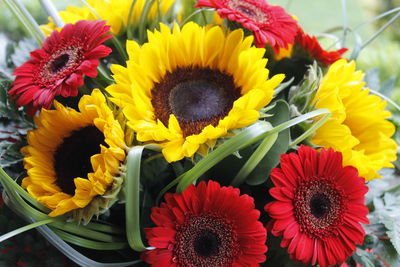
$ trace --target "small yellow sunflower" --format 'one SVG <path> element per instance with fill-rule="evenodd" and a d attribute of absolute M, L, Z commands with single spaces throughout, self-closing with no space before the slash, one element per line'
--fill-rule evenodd
<path fill-rule="evenodd" d="M 73 6 L 69 6 L 65 11 L 60 11 L 59 14 L 64 23 L 75 23 L 80 20 L 97 20 L 99 16 L 103 20 L 107 21 L 107 25 L 111 25 L 111 32 L 116 35 L 120 33 L 128 23 L 129 14 L 132 0 L 87 0 L 87 2 L 93 10 L 86 6 L 86 5 L 81 8 Z M 159 5 L 161 14 L 165 14 L 170 11 L 175 1 L 176 0 L 158 0 L 153 3 L 149 11 L 148 16 L 150 19 L 154 19 L 158 14 L 158 5 Z M 139 20 L 144 9 L 145 5 L 148 0 L 136 0 L 132 15 L 132 19 L 131 23 L 133 24 Z M 46 25 L 42 25 L 41 28 L 46 35 L 50 35 L 51 32 L 56 29 L 53 19 L 49 18 L 50 22 Z"/>
<path fill-rule="evenodd" d="M 397 147 L 396 143 L 391 137 L 395 133 L 395 128 L 393 124 L 387 120 L 391 115 L 390 111 L 385 110 L 386 102 L 376 95 L 369 94 L 369 89 L 364 87 L 365 83 L 362 81 L 364 74 L 360 71 L 355 71 L 356 67 L 354 62 L 349 63 L 344 59 L 336 62 L 330 67 L 319 88 L 314 99 L 315 106 L 318 108 L 328 108 L 332 113 L 332 117 L 321 127 L 316 132 L 312 139 L 313 144 L 327 148 L 331 147 L 336 151 L 342 152 L 344 159 L 344 164 L 353 166 L 357 168 L 360 175 L 369 180 L 380 177 L 377 171 L 385 167 L 393 168 L 392 162 L 396 160 Z"/>
<path fill-rule="evenodd" d="M 215 143 L 216 139 L 226 135 L 229 130 L 247 126 L 259 119 L 259 110 L 271 101 L 274 89 L 283 79 L 285 75 L 277 75 L 268 80 L 269 71 L 265 67 L 267 60 L 263 58 L 265 50 L 252 47 L 252 37 L 243 38 L 243 30 L 236 30 L 226 35 L 220 27 L 201 27 L 191 21 L 181 29 L 176 24 L 172 32 L 166 25 L 160 24 L 160 31 L 148 32 L 149 42 L 140 47 L 135 41 L 128 41 L 127 46 L 129 57 L 126 67 L 115 65 L 111 67 L 116 83 L 105 89 L 113 96 L 112 101 L 122 108 L 130 127 L 137 132 L 137 140 L 144 142 L 151 142 L 159 144 L 166 159 L 170 162 L 193 156 L 197 152 L 204 155 Z"/>
<path fill-rule="evenodd" d="M 105 208 L 111 203 L 112 197 L 118 193 L 122 179 L 119 175 L 119 167 L 126 157 L 125 149 L 124 134 L 120 125 L 115 119 L 112 112 L 105 102 L 105 96 L 97 89 L 90 95 L 83 96 L 79 103 L 79 112 L 71 108 L 66 107 L 55 101 L 55 110 L 42 110 L 39 116 L 34 119 L 38 128 L 29 132 L 27 138 L 29 144 L 21 150 L 25 157 L 23 162 L 29 176 L 22 180 L 22 186 L 35 198 L 52 210 L 49 216 L 57 216 L 73 211 L 72 215 L 78 216 L 88 221 L 96 213 Z"/>

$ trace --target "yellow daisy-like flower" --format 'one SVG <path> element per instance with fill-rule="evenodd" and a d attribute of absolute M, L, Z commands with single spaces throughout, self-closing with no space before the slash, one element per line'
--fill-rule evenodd
<path fill-rule="evenodd" d="M 328 148 L 330 147 L 337 151 L 343 152 L 344 164 L 356 167 L 359 171 L 359 175 L 369 180 L 380 177 L 380 175 L 376 172 L 385 167 L 393 167 L 391 162 L 396 160 L 397 147 L 396 143 L 391 137 L 395 133 L 395 128 L 393 124 L 386 119 L 392 116 L 390 112 L 385 110 L 386 102 L 376 95 L 369 94 L 369 89 L 364 87 L 365 83 L 362 81 L 364 74 L 360 71 L 355 71 L 356 67 L 354 62 L 349 63 L 344 59 L 336 62 L 330 67 L 319 88 L 314 99 L 315 106 L 318 108 L 326 108 L 331 111 L 332 117 L 321 127 L 316 132 L 311 141 L 316 145 Z"/>
<path fill-rule="evenodd" d="M 75 23 L 80 20 L 97 20 L 99 17 L 103 20 L 107 21 L 107 25 L 111 25 L 111 32 L 116 35 L 120 33 L 128 23 L 129 14 L 132 0 L 87 0 L 88 3 L 93 10 L 92 10 L 86 5 L 81 8 L 73 6 L 69 6 L 65 11 L 60 11 L 59 14 L 64 23 Z M 155 19 L 158 15 L 158 7 L 160 10 L 161 14 L 165 14 L 169 12 L 175 1 L 176 0 L 158 0 L 153 3 L 149 10 L 148 17 L 150 19 Z M 145 5 L 148 0 L 136 0 L 132 15 L 131 23 L 134 24 L 139 20 L 143 12 Z M 51 32 L 56 29 L 53 19 L 49 18 L 50 22 L 46 25 L 42 25 L 41 28 L 46 35 L 50 35 Z"/>
<path fill-rule="evenodd" d="M 111 67 L 116 83 L 106 89 L 113 97 L 112 102 L 121 107 L 130 127 L 137 132 L 137 140 L 159 144 L 166 159 L 170 162 L 193 156 L 197 152 L 204 154 L 214 145 L 217 138 L 225 136 L 229 130 L 247 126 L 255 122 L 259 117 L 259 110 L 271 101 L 274 89 L 283 79 L 285 75 L 277 75 L 268 80 L 269 71 L 265 67 L 267 60 L 263 58 L 265 50 L 252 47 L 252 37 L 245 38 L 242 29 L 226 34 L 219 26 L 203 28 L 192 22 L 187 24 L 181 30 L 177 24 L 172 31 L 165 25 L 160 24 L 160 31 L 148 32 L 149 42 L 140 47 L 135 41 L 128 41 L 127 46 L 129 57 L 126 67 L 115 65 Z"/>
<path fill-rule="evenodd" d="M 42 110 L 39 116 L 34 119 L 38 128 L 29 132 L 27 137 L 28 143 L 22 150 L 25 157 L 23 162 L 29 176 L 22 180 L 22 186 L 36 199 L 52 210 L 49 216 L 57 216 L 72 211 L 78 216 L 88 221 L 99 209 L 106 208 L 110 201 L 111 196 L 118 193 L 122 178 L 118 177 L 120 164 L 125 160 L 125 150 L 124 133 L 118 121 L 114 119 L 113 113 L 106 103 L 103 94 L 97 89 L 90 95 L 83 96 L 79 103 L 79 112 L 71 108 L 66 107 L 55 101 L 56 110 Z"/>

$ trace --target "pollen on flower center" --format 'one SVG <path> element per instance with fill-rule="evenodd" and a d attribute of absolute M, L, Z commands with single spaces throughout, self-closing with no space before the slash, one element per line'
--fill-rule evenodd
<path fill-rule="evenodd" d="M 176 244 L 174 250 L 175 255 L 174 260 L 176 262 L 181 266 L 228 266 L 237 255 L 239 252 L 239 246 L 237 238 L 237 234 L 229 221 L 222 217 L 209 214 L 203 214 L 205 215 L 189 216 L 183 225 L 178 230 L 176 238 Z"/>
<path fill-rule="evenodd" d="M 81 178 L 87 178 L 87 174 L 93 171 L 90 159 L 90 157 L 101 152 L 100 145 L 105 145 L 104 139 L 104 134 L 94 126 L 87 126 L 71 133 L 68 137 L 64 138 L 63 142 L 59 145 L 54 154 L 54 167 L 56 175 L 56 184 L 63 190 L 61 191 L 70 195 L 74 195 L 75 189 L 74 178 L 80 177 Z"/>
<path fill-rule="evenodd" d="M 259 23 L 263 23 L 263 24 L 267 23 L 269 19 L 267 13 L 263 12 L 253 4 L 251 3 L 247 3 L 246 1 L 236 0 L 230 0 L 226 1 L 227 6 L 233 10 L 239 12 L 248 17 Z"/>
<path fill-rule="evenodd" d="M 232 76 L 217 70 L 212 70 L 208 68 L 189 67 L 185 68 L 179 68 L 165 75 L 161 82 L 155 84 L 152 90 L 152 102 L 156 118 L 167 125 L 171 114 L 175 115 L 181 127 L 184 136 L 188 136 L 200 133 L 205 126 L 210 125 L 215 125 L 228 114 L 233 105 L 233 102 L 241 96 L 240 88 L 235 86 Z"/>
<path fill-rule="evenodd" d="M 317 237 L 329 236 L 336 228 L 342 224 L 343 214 L 346 209 L 346 198 L 341 190 L 332 184 L 329 180 L 323 179 L 313 180 L 304 182 L 297 188 L 294 200 L 294 214 L 296 219 L 301 227 L 302 231 L 312 236 Z"/>

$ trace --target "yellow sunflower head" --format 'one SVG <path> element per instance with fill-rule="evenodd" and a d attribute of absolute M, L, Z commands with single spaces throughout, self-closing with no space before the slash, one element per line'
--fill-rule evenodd
<path fill-rule="evenodd" d="M 181 29 L 176 24 L 172 32 L 166 25 L 160 24 L 160 31 L 148 32 L 149 42 L 140 47 L 135 41 L 128 41 L 127 46 L 129 57 L 126 67 L 115 65 L 111 67 L 116 83 L 106 89 L 113 97 L 112 101 L 117 105 L 121 106 L 131 128 L 136 131 L 138 140 L 144 142 L 154 142 L 159 144 L 166 159 L 170 162 L 193 156 L 197 152 L 203 154 L 207 153 L 208 148 L 214 145 L 216 139 L 226 135 L 230 130 L 250 125 L 259 118 L 259 110 L 271 101 L 274 89 L 283 79 L 284 75 L 277 75 L 268 80 L 269 71 L 265 67 L 267 60 L 263 58 L 265 50 L 252 47 L 252 37 L 244 38 L 242 29 L 225 34 L 219 26 L 211 27 L 201 27 L 192 22 L 187 24 Z"/>
<path fill-rule="evenodd" d="M 51 209 L 50 216 L 57 216 L 69 212 L 87 221 L 102 209 L 108 208 L 111 199 L 118 193 L 122 179 L 119 175 L 121 162 L 125 160 L 125 149 L 124 134 L 120 125 L 114 118 L 113 113 L 107 105 L 103 94 L 97 89 L 90 95 L 83 96 L 79 103 L 79 112 L 55 102 L 55 110 L 42 110 L 39 116 L 34 119 L 38 129 L 30 131 L 27 137 L 28 145 L 21 150 L 24 155 L 24 165 L 29 176 L 23 179 L 22 185 L 32 196 Z"/>
<path fill-rule="evenodd" d="M 123 29 L 127 26 L 131 4 L 132 4 L 132 0 L 87 0 L 87 2 L 91 8 L 85 5 L 81 8 L 73 6 L 69 6 L 65 11 L 60 11 L 59 14 L 64 23 L 75 23 L 80 20 L 97 20 L 99 17 L 103 20 L 107 21 L 107 25 L 111 25 L 111 32 L 116 35 L 123 31 Z M 174 4 L 175 0 L 158 0 L 153 3 L 149 10 L 148 17 L 150 19 L 155 19 L 158 15 L 158 9 L 160 9 L 161 14 L 165 14 L 169 12 Z M 131 23 L 134 24 L 139 21 L 145 7 L 147 0 L 136 0 L 132 15 Z M 41 28 L 45 33 L 46 35 L 50 35 L 51 32 L 56 29 L 53 19 L 49 18 L 50 22 L 46 25 L 42 25 Z"/>
<path fill-rule="evenodd" d="M 330 147 L 337 151 L 342 151 L 344 159 L 344 164 L 353 166 L 357 168 L 360 175 L 369 180 L 380 177 L 377 171 L 385 167 L 393 167 L 391 162 L 396 160 L 397 146 L 396 142 L 391 138 L 395 131 L 394 125 L 386 119 L 392 116 L 390 112 L 385 110 L 386 102 L 376 95 L 369 94 L 369 89 L 364 87 L 365 83 L 362 81 L 364 74 L 360 71 L 355 71 L 356 67 L 354 62 L 349 63 L 344 59 L 336 62 L 330 67 L 319 88 L 314 99 L 315 106 L 318 108 L 326 108 L 331 111 L 332 117 L 321 127 L 316 132 L 312 139 L 313 144 L 327 148 Z"/>

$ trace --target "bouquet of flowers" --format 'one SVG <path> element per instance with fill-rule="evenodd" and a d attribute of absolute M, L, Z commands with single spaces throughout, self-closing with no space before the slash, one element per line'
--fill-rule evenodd
<path fill-rule="evenodd" d="M 400 266 L 400 228 L 398 210 L 400 206 L 400 188 L 394 174 L 398 148 L 395 138 L 399 120 L 387 108 L 387 103 L 393 104 L 392 111 L 399 106 L 373 88 L 369 89 L 363 72 L 356 67 L 355 59 L 363 46 L 358 42 L 350 52 L 336 41 L 336 49 L 324 49 L 317 38 L 302 30 L 296 16 L 263 0 L 89 0 L 60 12 L 47 0 L 40 2 L 50 16 L 48 24 L 39 26 L 18 0 L 4 0 L 35 42 L 24 40 L 10 50 L 0 77 L 0 152 L 1 160 L 0 179 L 4 203 L 29 224 L 1 233 L 0 242 L 34 228 L 69 259 L 81 266 L 322 266 Z M 344 36 L 350 29 L 343 28 Z"/>

